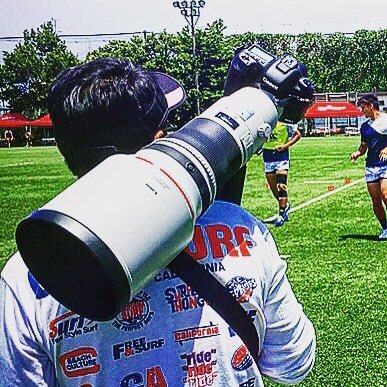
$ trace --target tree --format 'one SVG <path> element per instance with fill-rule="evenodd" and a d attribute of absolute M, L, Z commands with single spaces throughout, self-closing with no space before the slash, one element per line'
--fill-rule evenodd
<path fill-rule="evenodd" d="M 347 64 L 347 68 L 351 70 L 349 75 L 353 83 L 354 90 L 363 92 L 386 90 L 387 82 L 387 30 L 373 31 L 360 30 L 355 33 L 351 39 L 350 50 L 353 62 Z"/>
<path fill-rule="evenodd" d="M 2 98 L 8 102 L 12 111 L 20 112 L 32 118 L 36 118 L 47 111 L 46 99 L 50 84 L 63 69 L 76 65 L 78 61 L 75 55 L 70 52 L 67 48 L 64 41 L 61 40 L 56 33 L 51 22 L 47 22 L 35 30 L 27 31 L 26 29 L 23 34 L 24 37 L 23 42 L 17 44 L 13 52 L 4 52 L 4 63 L 0 67 L 0 91 Z"/>
<path fill-rule="evenodd" d="M 298 37 L 297 44 L 296 57 L 302 62 L 306 64 L 309 70 L 309 77 L 315 86 L 317 92 L 342 92 L 347 91 L 358 92 L 381 91 L 386 90 L 387 86 L 387 30 L 374 31 L 360 30 L 349 36 L 339 33 L 331 34 L 327 36 L 320 34 L 303 34 Z"/>
<path fill-rule="evenodd" d="M 200 103 L 202 110 L 209 107 L 213 103 L 222 96 L 229 63 L 234 53 L 234 48 L 228 42 L 224 34 L 226 28 L 222 19 L 208 25 L 203 30 L 199 29 L 196 32 L 197 56 L 198 62 L 197 66 L 199 75 L 199 92 Z"/>

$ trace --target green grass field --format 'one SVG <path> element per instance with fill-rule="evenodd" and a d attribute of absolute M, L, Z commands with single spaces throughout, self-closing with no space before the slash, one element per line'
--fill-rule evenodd
<path fill-rule="evenodd" d="M 269 226 L 277 242 L 280 253 L 288 261 L 288 276 L 299 300 L 316 328 L 317 336 L 317 354 L 315 368 L 301 386 L 387 386 L 387 309 L 386 304 L 387 242 L 380 242 L 376 239 L 381 230 L 372 212 L 371 203 L 363 181 L 340 192 L 292 213 L 289 222 L 279 229 Z M 12 253 L 16 250 L 14 238 L 16 225 L 22 218 L 54 196 L 74 180 L 54 147 L 34 148 L 0 149 L 0 270 Z M 293 208 L 327 192 L 328 185 L 343 186 L 346 177 L 354 181 L 363 177 L 363 160 L 354 164 L 349 161 L 349 153 L 358 147 L 359 138 L 334 137 L 330 138 L 303 138 L 292 150 L 292 163 L 288 187 Z M 249 164 L 243 206 L 260 219 L 265 219 L 275 214 L 277 210 L 275 202 L 265 184 L 262 159 L 255 156 Z"/>

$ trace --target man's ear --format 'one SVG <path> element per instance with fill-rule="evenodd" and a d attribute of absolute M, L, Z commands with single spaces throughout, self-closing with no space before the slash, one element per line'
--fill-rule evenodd
<path fill-rule="evenodd" d="M 160 129 L 155 133 L 153 140 L 154 141 L 155 141 L 163 137 L 164 136 L 164 132 Z"/>

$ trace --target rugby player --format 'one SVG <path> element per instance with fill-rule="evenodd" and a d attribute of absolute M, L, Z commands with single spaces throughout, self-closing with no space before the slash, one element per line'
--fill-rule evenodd
<path fill-rule="evenodd" d="M 387 240 L 387 221 L 386 217 L 387 199 L 387 160 L 386 156 L 387 142 L 387 115 L 379 110 L 379 104 L 377 96 L 371 92 L 362 96 L 358 99 L 358 103 L 367 119 L 361 126 L 361 141 L 357 150 L 350 155 L 350 160 L 355 161 L 367 152 L 365 167 L 365 178 L 367 185 L 368 191 L 372 201 L 373 211 L 381 226 L 382 231 L 378 238 L 381 240 Z"/>

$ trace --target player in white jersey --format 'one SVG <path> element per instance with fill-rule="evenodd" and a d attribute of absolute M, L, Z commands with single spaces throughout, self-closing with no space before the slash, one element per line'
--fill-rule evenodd
<path fill-rule="evenodd" d="M 263 386 L 262 374 L 281 383 L 298 383 L 309 373 L 314 363 L 316 342 L 314 329 L 297 300 L 285 275 L 286 264 L 279 256 L 273 239 L 264 225 L 238 206 L 223 202 L 216 202 L 197 223 L 193 240 L 185 250 L 222 283 L 244 308 L 257 330 L 260 356 L 257 365 L 242 341 L 221 317 L 206 303 L 204 299 L 167 268 L 161 271 L 144 289 L 137 293 L 119 315 L 107 322 L 91 321 L 72 312 L 52 298 L 34 279 L 18 253 L 11 257 L 1 274 L 0 289 L 0 384 L 7 386 L 187 386 Z M 109 155 L 116 152 L 132 153 L 163 134 L 160 129 L 170 110 L 182 104 L 184 93 L 176 81 L 165 75 L 144 71 L 125 60 L 101 59 L 64 71 L 50 89 L 49 106 L 59 148 L 72 172 L 77 176 L 81 176 Z"/>

